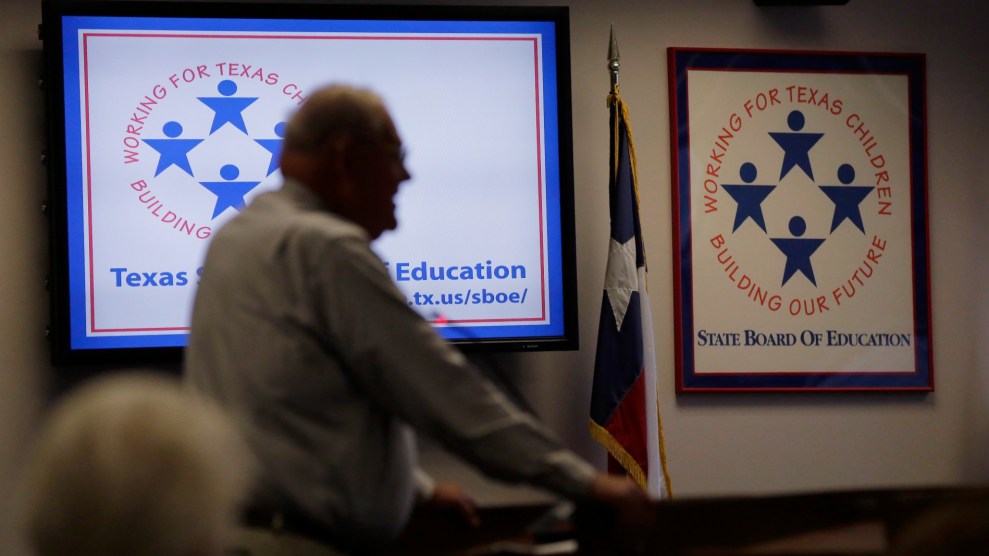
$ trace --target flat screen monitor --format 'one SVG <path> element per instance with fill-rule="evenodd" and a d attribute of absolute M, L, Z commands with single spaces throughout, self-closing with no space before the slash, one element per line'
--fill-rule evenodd
<path fill-rule="evenodd" d="M 450 341 L 465 347 L 515 351 L 577 348 L 577 338 L 568 11 L 565 7 L 406 6 L 204 2 L 62 1 L 43 2 L 42 36 L 45 48 L 52 247 L 52 336 L 54 364 L 136 363 L 180 359 L 187 337 L 197 283 L 210 237 L 259 193 L 281 186 L 279 156 L 285 120 L 317 87 L 343 82 L 373 90 L 382 96 L 408 149 L 406 163 L 412 176 L 396 198 L 399 227 L 372 244 L 410 305 Z"/>

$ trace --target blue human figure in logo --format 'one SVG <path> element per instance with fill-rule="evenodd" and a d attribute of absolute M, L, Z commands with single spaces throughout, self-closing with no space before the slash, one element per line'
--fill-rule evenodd
<path fill-rule="evenodd" d="M 274 128 L 274 133 L 280 139 L 255 139 L 256 143 L 271 153 L 271 157 L 266 175 L 269 176 L 279 168 L 279 159 L 285 133 L 286 122 L 279 122 Z"/>
<path fill-rule="evenodd" d="M 860 207 L 862 202 L 874 188 L 873 186 L 859 186 L 849 185 L 855 180 L 855 171 L 853 165 L 845 163 L 838 167 L 837 175 L 839 180 L 845 186 L 831 185 L 823 185 L 819 187 L 835 205 L 830 232 L 834 232 L 843 221 L 849 220 L 861 231 L 865 233 Z"/>
<path fill-rule="evenodd" d="M 814 179 L 809 156 L 810 149 L 823 137 L 823 133 L 813 133 L 799 132 L 805 125 L 804 115 L 796 109 L 788 114 L 787 123 L 792 132 L 769 132 L 769 134 L 783 150 L 784 154 L 780 176 L 781 181 L 795 165 L 803 170 L 810 179 Z"/>
<path fill-rule="evenodd" d="M 793 216 L 789 222 L 789 230 L 794 238 L 771 238 L 771 240 L 786 257 L 784 272 L 781 286 L 786 284 L 789 279 L 798 271 L 804 274 L 815 287 L 816 282 L 810 258 L 823 243 L 825 239 L 818 239 L 802 238 L 806 230 L 806 222 L 801 216 Z"/>
<path fill-rule="evenodd" d="M 229 123 L 246 134 L 248 133 L 242 111 L 259 99 L 256 97 L 233 97 L 237 90 L 237 84 L 231 80 L 224 80 L 217 84 L 217 91 L 223 96 L 217 97 L 196 97 L 203 103 L 214 111 L 214 116 L 210 131 L 211 135 L 224 125 Z"/>
<path fill-rule="evenodd" d="M 200 139 L 178 139 L 183 131 L 182 125 L 176 121 L 170 121 L 163 125 L 162 132 L 168 139 L 144 139 L 145 143 L 160 154 L 155 173 L 156 177 L 168 168 L 174 165 L 183 170 L 192 177 L 193 173 L 187 154 L 204 140 Z"/>
<path fill-rule="evenodd" d="M 739 168 L 739 174 L 744 184 L 723 184 L 722 186 L 737 204 L 733 228 L 733 233 L 744 223 L 746 219 L 750 219 L 765 232 L 767 232 L 765 221 L 762 209 L 762 203 L 777 186 L 771 185 L 752 185 L 757 176 L 757 168 L 752 162 L 746 162 Z"/>
<path fill-rule="evenodd" d="M 256 187 L 261 181 L 233 181 L 239 177 L 240 171 L 236 165 L 226 164 L 220 170 L 220 174 L 224 181 L 208 182 L 199 182 L 202 186 L 217 196 L 217 199 L 212 216 L 213 220 L 229 207 L 239 211 L 246 203 L 244 196 Z"/>

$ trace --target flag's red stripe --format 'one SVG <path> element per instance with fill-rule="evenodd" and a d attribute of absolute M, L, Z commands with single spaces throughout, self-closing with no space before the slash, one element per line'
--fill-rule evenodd
<path fill-rule="evenodd" d="M 639 465 L 643 471 L 648 470 L 647 434 L 645 408 L 645 384 L 644 375 L 641 371 L 637 378 L 604 427 L 613 437 Z"/>

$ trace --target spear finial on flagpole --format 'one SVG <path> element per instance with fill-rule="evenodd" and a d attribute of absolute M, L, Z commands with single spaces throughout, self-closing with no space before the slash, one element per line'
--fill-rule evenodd
<path fill-rule="evenodd" d="M 612 23 L 610 33 L 610 39 L 608 53 L 608 68 L 611 74 L 611 84 L 612 92 L 617 91 L 618 75 L 620 68 L 620 56 L 616 37 L 613 24 Z"/>

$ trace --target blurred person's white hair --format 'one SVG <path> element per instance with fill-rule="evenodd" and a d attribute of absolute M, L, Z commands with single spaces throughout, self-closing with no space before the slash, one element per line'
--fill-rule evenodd
<path fill-rule="evenodd" d="M 165 376 L 140 373 L 126 373 L 95 379 L 71 393 L 55 407 L 42 431 L 26 475 L 24 524 L 28 540 L 40 556 L 180 556 L 221 554 L 252 476 L 252 462 L 235 426 L 221 410 L 182 388 L 178 380 Z"/>

